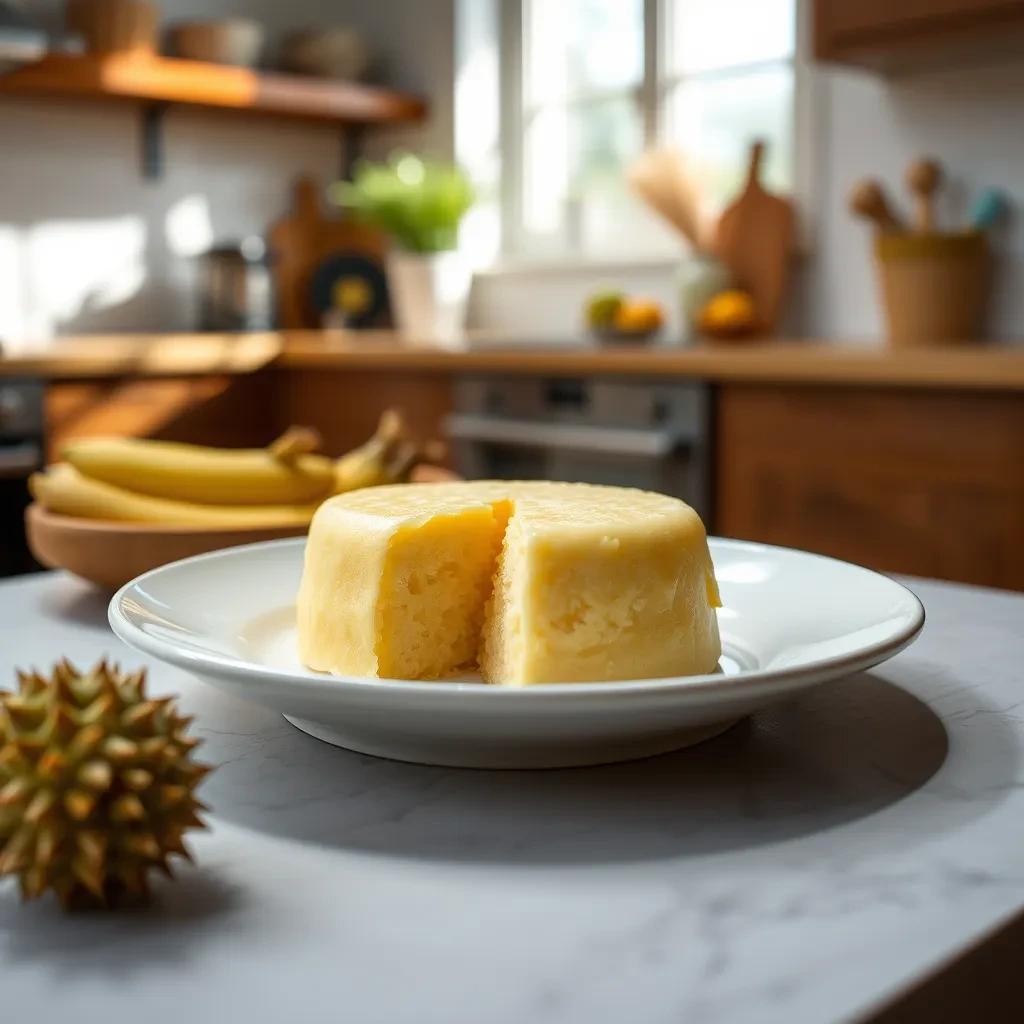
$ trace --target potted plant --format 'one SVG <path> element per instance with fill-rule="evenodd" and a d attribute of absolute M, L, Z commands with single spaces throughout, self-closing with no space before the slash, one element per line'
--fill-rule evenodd
<path fill-rule="evenodd" d="M 411 343 L 456 343 L 462 334 L 472 272 L 457 250 L 459 223 L 474 201 L 474 190 L 463 172 L 454 165 L 429 162 L 410 154 L 399 154 L 382 164 L 362 162 L 357 167 L 352 181 L 338 182 L 331 196 L 361 219 L 380 227 L 395 243 L 388 257 L 388 280 L 393 313 L 398 328 Z"/>

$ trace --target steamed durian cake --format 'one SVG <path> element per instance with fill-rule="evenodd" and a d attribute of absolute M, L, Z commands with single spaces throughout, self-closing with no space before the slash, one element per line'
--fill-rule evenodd
<path fill-rule="evenodd" d="M 703 525 L 693 509 L 678 499 L 633 489 L 544 482 L 478 482 L 378 487 L 336 496 L 318 509 L 310 530 L 297 609 L 300 657 L 311 669 L 347 675 L 430 679 L 478 665 L 487 682 L 515 685 L 564 681 L 625 679 L 706 673 L 715 669 L 721 652 L 715 610 L 719 602 Z"/>

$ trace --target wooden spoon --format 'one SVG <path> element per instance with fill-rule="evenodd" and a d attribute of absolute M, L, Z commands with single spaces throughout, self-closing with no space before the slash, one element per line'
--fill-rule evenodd
<path fill-rule="evenodd" d="M 863 179 L 854 186 L 849 195 L 848 203 L 850 211 L 855 215 L 872 221 L 881 233 L 898 233 L 906 231 L 906 226 L 892 208 L 880 183 L 875 179 Z"/>
<path fill-rule="evenodd" d="M 929 233 L 935 229 L 934 204 L 934 195 L 942 182 L 943 174 L 941 166 L 937 161 L 927 158 L 920 158 L 909 165 L 906 172 L 906 184 L 915 199 L 915 222 L 918 232 Z"/>

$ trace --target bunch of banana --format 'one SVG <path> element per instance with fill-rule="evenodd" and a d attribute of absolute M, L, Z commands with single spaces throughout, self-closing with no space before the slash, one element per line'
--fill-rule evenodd
<path fill-rule="evenodd" d="M 30 478 L 30 489 L 36 501 L 50 511 L 76 517 L 215 528 L 298 527 L 308 524 L 320 502 L 332 495 L 357 488 L 404 481 L 416 464 L 442 454 L 435 445 L 420 446 L 409 437 L 400 414 L 390 409 L 382 417 L 374 435 L 366 443 L 336 460 L 317 453 L 321 440 L 314 430 L 293 427 L 265 449 L 221 449 L 153 440 L 114 438 L 95 438 L 72 441 L 63 450 L 64 461 Z"/>

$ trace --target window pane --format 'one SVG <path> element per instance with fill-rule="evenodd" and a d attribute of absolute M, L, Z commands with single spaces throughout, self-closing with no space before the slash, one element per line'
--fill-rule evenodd
<path fill-rule="evenodd" d="M 653 257 L 678 258 L 684 247 L 681 238 L 624 186 L 616 190 L 608 190 L 586 197 L 579 210 L 579 249 L 588 257 L 596 259 L 614 259 L 626 257 Z"/>
<path fill-rule="evenodd" d="M 683 74 L 712 70 L 744 64 L 787 59 L 794 53 L 796 23 L 795 0 L 671 0 L 669 15 L 669 66 L 675 74 Z"/>
<path fill-rule="evenodd" d="M 636 104 L 630 97 L 578 105 L 570 110 L 569 125 L 573 189 L 580 192 L 619 187 L 623 181 L 624 166 L 642 149 L 642 123 Z"/>
<path fill-rule="evenodd" d="M 791 64 L 723 77 L 698 78 L 684 81 L 671 90 L 668 107 L 668 125 L 670 137 L 696 164 L 711 198 L 721 201 L 731 198 L 744 180 L 749 145 L 754 139 L 763 138 L 768 144 L 763 176 L 767 186 L 786 192 L 792 189 L 793 74 Z"/>
<path fill-rule="evenodd" d="M 642 120 L 632 98 L 621 97 L 568 107 L 558 106 L 542 108 L 530 118 L 524 140 L 524 171 L 523 218 L 525 231 L 534 236 L 558 237 L 563 244 L 582 245 L 589 232 L 586 225 L 604 217 L 596 208 L 607 210 L 621 206 L 626 190 L 624 167 L 642 149 Z"/>
<path fill-rule="evenodd" d="M 615 91 L 639 85 L 643 75 L 643 0 L 525 0 L 524 13 L 526 62 L 524 84 L 524 99 L 528 107 L 596 90 Z"/>
<path fill-rule="evenodd" d="M 563 107 L 551 107 L 539 111 L 531 117 L 524 133 L 523 148 L 523 226 L 526 232 L 535 236 L 561 236 L 564 230 L 570 173 L 568 127 L 568 110 Z"/>

